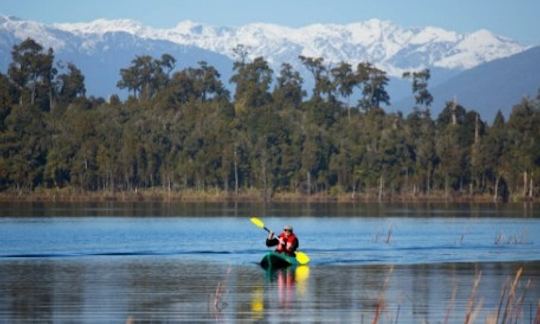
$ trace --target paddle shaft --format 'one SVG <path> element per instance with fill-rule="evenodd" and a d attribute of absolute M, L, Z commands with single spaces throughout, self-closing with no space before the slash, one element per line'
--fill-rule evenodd
<path fill-rule="evenodd" d="M 273 232 L 265 226 L 263 226 L 264 230 L 265 230 L 269 233 Z M 280 243 L 285 244 L 280 237 L 276 236 L 275 238 L 279 240 L 277 241 L 280 241 Z"/>

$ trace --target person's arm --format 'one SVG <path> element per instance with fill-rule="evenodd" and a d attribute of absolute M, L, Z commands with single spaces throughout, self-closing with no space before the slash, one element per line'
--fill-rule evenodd
<path fill-rule="evenodd" d="M 275 237 L 273 232 L 270 232 L 266 240 L 266 246 L 268 247 L 275 246 L 279 244 L 279 240 Z"/>
<path fill-rule="evenodd" d="M 291 253 L 295 252 L 299 245 L 299 242 L 296 236 L 292 242 L 287 242 L 286 248 L 287 252 Z"/>

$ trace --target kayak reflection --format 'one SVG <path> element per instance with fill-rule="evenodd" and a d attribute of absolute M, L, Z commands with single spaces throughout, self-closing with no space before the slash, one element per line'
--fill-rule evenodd
<path fill-rule="evenodd" d="M 284 309 L 292 309 L 297 299 L 305 296 L 307 292 L 310 273 L 310 266 L 303 265 L 301 266 L 294 266 L 278 269 L 267 269 L 264 273 L 267 284 L 264 292 L 260 287 L 255 287 L 251 295 L 251 308 L 253 319 L 260 319 L 264 318 L 265 308 L 275 309 L 277 307 Z"/>

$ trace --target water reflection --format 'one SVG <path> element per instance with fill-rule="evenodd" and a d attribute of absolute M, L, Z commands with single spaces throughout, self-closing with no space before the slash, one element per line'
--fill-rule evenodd
<path fill-rule="evenodd" d="M 275 282 L 277 287 L 278 301 L 278 306 L 284 309 L 290 309 L 294 303 L 297 296 L 301 298 L 306 294 L 307 285 L 309 277 L 309 266 L 303 265 L 304 266 L 290 267 L 283 269 L 266 271 L 266 277 L 269 278 L 270 282 Z"/>
<path fill-rule="evenodd" d="M 431 203 L 427 202 L 405 203 L 363 203 L 359 204 L 351 203 L 273 203 L 269 204 L 259 203 L 242 203 L 228 202 L 216 203 L 154 202 L 122 202 L 115 202 L 0 202 L 0 217 L 20 217 L 99 216 L 153 217 L 160 216 L 191 216 L 196 215 L 202 217 L 223 216 L 242 217 L 249 215 L 288 217 L 293 216 L 337 216 L 341 217 L 352 216 L 385 217 L 389 215 L 397 217 L 513 217 L 540 218 L 540 213 L 537 203 L 526 202 L 522 203 L 497 204 L 485 203 Z"/>
<path fill-rule="evenodd" d="M 533 323 L 540 292 L 537 288 L 540 281 L 540 261 L 523 264 L 499 263 L 469 264 L 409 265 L 319 266 L 289 268 L 269 273 L 254 264 L 241 266 L 218 263 L 191 263 L 173 258 L 154 258 L 116 257 L 112 263 L 110 258 L 97 258 L 74 261 L 58 259 L 50 260 L 0 261 L 0 323 L 29 321 L 93 323 L 97 322 L 154 321 L 208 321 L 227 322 L 250 321 L 277 322 L 309 322 L 406 323 L 437 322 L 462 323 L 467 315 L 473 282 L 483 273 L 472 302 L 477 308 L 476 317 L 478 322 L 482 322 L 497 310 L 502 289 L 507 281 L 513 278 L 518 268 L 524 266 L 522 278 L 516 287 L 516 296 L 523 297 L 523 302 L 514 309 L 519 311 L 518 323 Z M 530 279 L 531 289 L 525 286 Z"/>

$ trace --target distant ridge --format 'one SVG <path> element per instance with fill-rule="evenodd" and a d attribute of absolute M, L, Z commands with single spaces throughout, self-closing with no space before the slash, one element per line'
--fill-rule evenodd
<path fill-rule="evenodd" d="M 524 96 L 535 97 L 540 87 L 540 45 L 512 56 L 495 60 L 465 71 L 433 88 L 432 93 L 434 97 L 433 108 L 433 115 L 437 114 L 443 109 L 446 102 L 456 97 L 459 103 L 468 109 L 475 109 L 488 123 L 492 122 L 499 109 L 508 117 L 513 105 L 519 103 Z M 412 105 L 412 99 L 408 99 L 408 106 Z"/>
<path fill-rule="evenodd" d="M 340 61 L 355 63 L 362 61 L 368 61 L 376 64 L 394 76 L 400 76 L 404 69 L 417 68 L 427 66 L 450 69 L 466 69 L 494 59 L 511 55 L 524 50 L 525 47 L 510 39 L 494 34 L 484 28 L 466 35 L 432 26 L 417 28 L 405 28 L 388 21 L 372 19 L 366 21 L 342 25 L 336 24 L 314 24 L 298 28 L 262 23 L 254 23 L 236 27 L 220 27 L 188 21 L 182 21 L 172 28 L 166 29 L 151 28 L 133 20 L 111 20 L 99 19 L 88 23 L 56 24 L 52 27 L 86 38 L 98 37 L 107 33 L 124 32 L 146 39 L 166 40 L 178 44 L 195 46 L 234 58 L 233 48 L 239 43 L 250 47 L 251 57 L 263 56 L 275 67 L 285 61 L 295 65 L 299 63 L 297 59 L 298 55 L 322 57 L 328 62 L 336 63 Z"/>
<path fill-rule="evenodd" d="M 330 24 L 317 24 L 296 28 L 260 23 L 250 24 L 238 27 L 218 27 L 185 20 L 168 29 L 156 29 L 128 19 L 112 20 L 100 19 L 90 22 L 63 24 L 48 24 L 6 16 L 0 16 L 0 72 L 5 73 L 11 58 L 11 47 L 30 36 L 46 48 L 52 47 L 58 60 L 73 62 L 79 66 L 86 78 L 87 94 L 106 97 L 114 93 L 126 94 L 116 88 L 120 69 L 126 67 L 136 55 L 146 55 L 159 56 L 164 53 L 169 53 L 177 59 L 177 69 L 195 65 L 199 61 L 204 60 L 217 68 L 226 84 L 232 72 L 233 48 L 240 43 L 249 48 L 251 58 L 262 56 L 268 61 L 277 75 L 282 62 L 291 63 L 305 77 L 304 89 L 311 90 L 313 77 L 301 66 L 298 55 L 321 57 L 331 66 L 343 60 L 352 64 L 362 61 L 368 61 L 385 70 L 393 78 L 388 88 L 392 103 L 398 103 L 410 93 L 410 85 L 400 77 L 403 71 L 429 68 L 433 70 L 431 83 L 435 98 L 434 111 L 441 110 L 444 101 L 456 94 L 458 99 L 489 112 L 515 103 L 515 92 L 522 92 L 520 96 L 530 93 L 530 87 L 537 87 L 534 75 L 519 81 L 522 85 L 507 93 L 503 91 L 498 92 L 508 97 L 497 99 L 497 105 L 482 102 L 482 98 L 472 98 L 477 94 L 484 97 L 485 91 L 475 90 L 483 83 L 472 77 L 459 78 L 459 73 L 491 61 L 523 52 L 527 47 L 507 38 L 494 34 L 487 30 L 481 30 L 468 34 L 462 34 L 432 26 L 412 28 L 405 28 L 386 21 L 376 19 L 344 25 Z M 407 112 L 413 104 L 398 104 L 391 107 Z M 528 75 L 525 69 L 515 77 Z M 456 83 L 461 83 L 464 89 L 458 91 Z M 469 81 L 479 85 L 466 86 Z M 444 82 L 454 76 L 451 83 Z"/>

